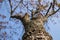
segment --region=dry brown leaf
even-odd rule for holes
[[[60,3],[56,5],[58,6],[59,7],[60,7]]]

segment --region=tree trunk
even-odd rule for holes
[[[14,15],[16,16],[10,16],[13,18],[21,19],[23,25],[24,25],[25,31],[24,36],[23,34],[22,40],[53,40],[50,34],[47,32],[46,31],[44,27],[44,23],[47,21],[47,17],[43,16],[39,14],[31,19],[30,18],[28,14],[26,14],[21,18],[20,17],[22,16],[18,15],[20,16],[16,15],[18,16]]]
[[[35,21],[37,20],[32,20],[28,23],[25,23],[25,32],[22,38],[22,40],[52,40],[52,39],[51,35],[47,32],[46,31],[43,25],[43,24],[42,20],[38,19],[40,20]]]

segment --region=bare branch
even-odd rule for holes
[[[32,19],[35,13],[34,9],[33,11],[32,9],[31,14]]]
[[[53,2],[52,9],[54,13],[54,10],[55,0],[53,0]]]
[[[10,17],[12,18],[16,18],[17,19],[22,20],[22,15],[17,14]]]
[[[9,1],[10,9],[11,9],[10,12],[12,16],[12,7],[11,0],[7,0]]]
[[[48,17],[49,17],[55,14],[56,13],[60,10],[60,8],[58,9],[54,12],[52,14],[48,14],[47,18]]]
[[[48,8],[47,12],[45,16],[47,16],[50,9],[51,9],[52,3],[51,3],[49,8]]]
[[[18,5],[12,10],[12,6],[14,5],[11,4],[11,0],[7,0],[9,1],[10,9],[11,9],[10,12],[10,16],[13,16],[11,15],[15,12],[16,8],[20,5],[19,4],[23,2],[23,0],[19,1]]]
[[[23,2],[23,0],[21,0],[18,4],[12,11],[13,14],[14,12],[19,5],[19,4]]]
[[[59,11],[60,9],[60,8],[55,11],[54,9],[55,1],[56,0],[53,0],[52,8],[53,12],[51,14],[47,14],[44,16],[49,17],[53,15]],[[48,11],[49,11],[49,10],[48,9]]]

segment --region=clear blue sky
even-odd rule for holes
[[[6,40],[18,40],[19,36],[21,40],[21,38],[24,32],[23,26],[21,22],[21,21],[18,20],[18,23],[16,19],[14,22],[14,19],[9,20],[9,17],[10,15],[8,11],[9,11],[9,7],[8,2],[3,2],[1,7],[0,10],[0,14],[5,15],[7,17],[4,19],[2,19],[1,15],[0,18],[0,23],[2,21],[7,22],[8,20],[8,24],[4,24],[5,27],[6,25],[6,29],[2,29],[0,32],[0,36],[1,34],[3,37],[2,33],[7,32],[7,35]],[[58,13],[59,18],[55,17],[58,15],[55,15],[51,17],[48,18],[48,21],[46,26],[49,26],[50,29],[47,31],[52,35],[53,39],[54,40],[60,40],[60,14]],[[4,40],[3,39],[3,38],[0,37],[0,39]],[[15,10],[18,11],[18,10],[19,9]],[[9,37],[12,36],[12,38]],[[47,0],[47,1],[48,1],[49,0]],[[50,0],[50,1],[51,1],[52,0]],[[59,0],[58,1],[60,2]],[[56,23],[55,24],[55,22],[56,22]],[[12,28],[12,29],[11,30],[11,28]],[[47,28],[46,27],[46,29],[47,29]]]

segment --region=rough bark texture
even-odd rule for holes
[[[46,31],[43,25],[44,25],[44,21],[42,21],[46,18],[41,17],[41,14],[40,17],[34,18],[28,22],[25,23],[25,32],[23,36],[22,40],[52,40],[52,39],[51,35],[47,32]],[[27,19],[27,21],[28,21],[28,20]]]

